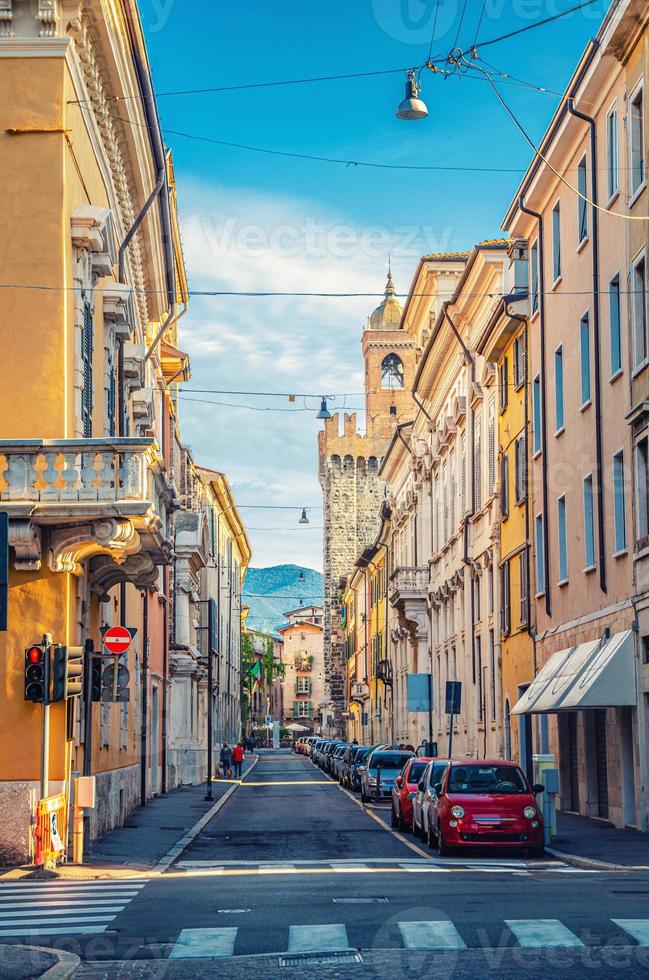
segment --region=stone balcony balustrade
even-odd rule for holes
[[[397,566],[390,577],[388,591],[389,602],[397,611],[400,625],[407,629],[413,642],[426,642],[429,633],[428,593],[429,577],[430,573],[428,567]]]
[[[166,535],[167,508],[174,496],[156,442],[150,438],[93,438],[61,440],[0,440],[0,509],[9,512],[9,542],[15,551],[15,568],[23,570],[39,569],[45,553],[51,571],[81,572],[81,562],[93,558],[94,585],[102,591],[121,580],[153,581],[157,566],[168,561],[172,549]]]

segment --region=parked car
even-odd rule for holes
[[[362,775],[365,770],[367,759],[371,751],[371,747],[359,746],[348,764],[347,777],[347,785],[352,791],[356,792],[360,791],[360,784]]]
[[[391,822],[393,827],[403,831],[411,828],[413,815],[413,801],[416,795],[419,781],[422,777],[430,760],[429,758],[416,757],[408,760],[403,769],[395,781],[392,792]]]
[[[317,739],[314,744],[311,757],[313,762],[319,766],[321,762],[322,751],[327,740],[321,739]]]
[[[428,840],[428,813],[431,799],[435,794],[435,786],[441,782],[448,764],[447,760],[436,759],[428,763],[418,783],[416,794],[412,800],[413,815],[412,824],[412,831],[414,835],[419,837],[424,841]]]
[[[341,760],[338,777],[341,784],[351,789],[351,770],[353,762],[361,749],[366,748],[355,743],[347,746]]]
[[[436,844],[438,853],[443,857],[456,847],[499,847],[511,849],[527,849],[531,856],[539,857],[544,854],[544,834],[542,814],[535,797],[545,789],[540,783],[531,786],[524,772],[513,762],[501,760],[476,762],[452,762],[435,788],[436,792],[430,801],[428,819],[430,842]]]
[[[309,736],[305,739],[304,748],[304,754],[309,757],[311,757],[313,746],[317,739],[315,736]]]
[[[330,758],[330,770],[331,774],[335,779],[339,779],[340,769],[345,752],[349,747],[348,743],[341,743],[336,746]]]
[[[346,744],[338,741],[332,741],[326,746],[323,754],[324,756],[324,763],[323,767],[326,772],[332,774],[333,772],[332,766],[334,753],[340,746]]]
[[[394,783],[408,760],[414,757],[414,752],[400,750],[392,750],[380,748],[373,751],[367,758],[366,768],[361,777],[361,800],[366,803],[370,798],[381,799],[390,799]]]

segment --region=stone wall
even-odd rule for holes
[[[23,782],[5,782],[0,785],[0,826],[2,830],[0,837],[0,868],[29,863],[33,860],[31,835],[32,819],[39,793],[38,783],[27,781]],[[57,787],[53,792],[59,792]]]
[[[358,435],[352,444],[348,437],[346,448],[357,450],[355,455],[347,454],[343,457],[336,453],[328,456],[326,439],[321,440],[320,479],[323,491],[323,558],[324,580],[324,660],[327,695],[334,704],[334,715],[336,730],[343,731],[341,713],[345,706],[345,675],[346,665],[343,633],[340,629],[340,608],[338,600],[341,589],[341,579],[349,575],[362,550],[374,541],[380,526],[379,514],[381,503],[385,496],[385,485],[378,475],[380,460],[375,456],[366,457],[361,454],[366,447],[363,436]]]
[[[96,774],[96,808],[85,811],[89,815],[90,839],[93,840],[105,834],[116,827],[122,826],[130,813],[140,805],[140,765],[134,765]]]

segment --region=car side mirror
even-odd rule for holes
[[[418,789],[421,793],[425,791],[425,783],[423,779],[419,781],[418,785]]]
[[[435,792],[438,796],[441,796],[443,791],[442,788],[442,784],[443,783],[439,782],[435,784],[433,788]]]
[[[532,787],[532,792],[535,796],[536,795],[545,791],[545,786],[542,784],[534,784]]]

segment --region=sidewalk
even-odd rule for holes
[[[558,836],[553,839],[550,851],[556,853],[561,859],[573,859],[573,863],[588,864],[621,868],[638,868],[649,869],[649,835],[630,829],[618,829],[608,822],[569,813],[557,812],[557,826]]]

